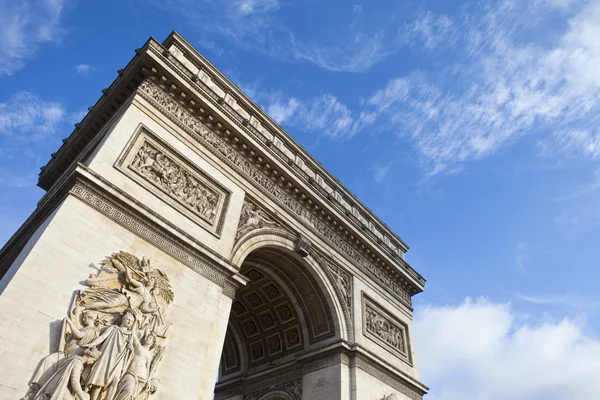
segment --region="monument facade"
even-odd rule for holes
[[[418,379],[412,327],[412,296],[423,291],[425,280],[403,258],[409,247],[244,94],[174,31],[162,44],[150,38],[118,76],[41,171],[38,185],[47,191],[34,212],[0,252],[0,399],[59,400],[111,400],[216,399],[221,400],[422,399],[428,389]]]

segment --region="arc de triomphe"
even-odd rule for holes
[[[413,343],[411,297],[424,289],[425,279],[403,260],[408,246],[233,84],[174,31],[162,44],[150,38],[113,82],[40,173],[39,186],[47,191],[36,209],[0,252],[0,399],[211,399],[247,400],[304,399],[421,399],[428,389],[419,381]]]

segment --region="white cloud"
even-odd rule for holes
[[[464,162],[491,155],[523,135],[538,133],[545,135],[540,140],[546,153],[575,151],[596,157],[600,149],[600,137],[598,133],[600,84],[600,45],[596,38],[600,35],[600,2],[587,0],[571,17],[562,33],[556,31],[554,18],[563,18],[552,11],[523,9],[508,1],[503,1],[496,7],[491,7],[483,17],[468,16],[459,44],[467,50],[462,55],[459,46],[455,47],[460,59],[440,73],[423,73],[392,80],[383,91],[377,92],[373,98],[382,97],[381,93],[392,93],[377,108],[378,116],[399,129],[399,134],[412,140],[432,170],[442,172]],[[533,11],[543,21],[536,21],[536,26],[527,26],[526,20]],[[528,37],[549,37],[557,37],[551,43],[535,42]],[[394,94],[393,89],[401,80],[403,89]],[[527,30],[535,30],[536,36]]]
[[[259,14],[272,11],[278,9],[279,5],[277,0],[239,0],[234,2],[239,13],[245,15]]]
[[[390,170],[391,166],[393,166],[389,163],[384,165],[378,164],[374,165],[372,169],[373,171],[373,177],[376,183],[382,183]]]
[[[588,335],[583,321],[566,318],[559,320],[546,319],[538,322],[528,322],[515,312],[510,305],[494,303],[484,299],[473,300],[468,299],[458,306],[434,306],[422,307],[416,312],[414,326],[417,360],[422,381],[433,389],[428,396],[431,400],[536,400],[540,399],[551,400],[595,400],[600,392],[600,381],[595,378],[600,367],[600,340]]]
[[[48,146],[57,149],[60,143],[55,136],[58,129],[66,120],[69,115],[61,103],[45,100],[35,94],[27,92],[18,92],[0,105],[0,181],[4,186],[17,188],[31,186],[35,181],[39,168],[50,152]]]
[[[207,33],[223,36],[241,47],[287,61],[306,61],[326,70],[360,72],[365,71],[387,58],[408,44],[418,46],[422,45],[430,50],[436,47],[442,37],[449,37],[449,29],[452,22],[448,17],[425,13],[415,21],[409,20],[400,6],[388,7],[383,18],[369,14],[359,5],[353,5],[352,12],[347,15],[340,13],[336,17],[346,18],[345,22],[333,24],[329,18],[312,18],[310,30],[302,31],[292,28],[279,13],[283,8],[297,6],[290,3],[273,0],[238,0],[224,3],[205,0],[154,0],[151,4],[189,19],[202,32],[203,40],[207,40]],[[377,11],[374,7],[369,9],[372,13]]]
[[[270,103],[267,107],[266,111],[269,116],[274,119],[277,123],[281,124],[290,118],[301,105],[301,103],[296,99],[292,97],[282,102],[276,100]]]
[[[80,75],[88,75],[91,70],[91,66],[87,64],[80,64],[75,66],[76,73]]]
[[[546,2],[535,7],[505,0],[495,5],[488,3],[484,15],[468,14],[458,23],[443,16],[424,15],[414,25],[426,45],[453,48],[453,60],[444,68],[431,71],[416,71],[392,79],[382,88],[374,91],[357,110],[351,110],[336,99],[336,109],[345,110],[343,121],[331,136],[348,138],[360,131],[376,131],[394,132],[401,138],[409,140],[417,149],[428,175],[459,171],[465,163],[492,155],[524,136],[537,134],[542,155],[549,155],[598,157],[600,153],[600,43],[600,2],[592,0],[565,3],[556,3],[550,8]],[[319,99],[313,99],[312,104],[319,104]],[[563,21],[562,25],[556,23],[556,19]]]
[[[0,38],[0,75],[10,75],[24,66],[26,60],[32,57],[40,44],[57,40],[61,34],[60,19],[65,2],[61,0],[26,0],[20,1],[0,0]]]
[[[63,122],[66,115],[65,107],[60,103],[56,102],[46,101],[35,94],[27,92],[18,92],[12,96],[5,102],[0,104],[0,136],[15,143],[21,143],[35,141],[42,139],[54,133],[59,124]]]

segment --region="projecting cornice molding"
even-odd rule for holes
[[[119,76],[82,121],[40,174],[39,185],[47,191],[80,156],[83,150],[98,134],[100,128],[137,92],[164,109],[168,105],[167,115],[182,128],[204,140],[211,140],[204,145],[250,181],[302,223],[379,282],[391,288],[391,292],[410,305],[410,296],[422,291],[426,280],[403,260],[403,253],[409,248],[386,227],[350,193],[241,92],[177,34],[173,32],[163,45],[151,39],[139,50],[124,70],[119,70]],[[160,98],[151,96],[150,89],[152,85],[165,95]]]
[[[360,244],[356,238],[342,237],[340,224],[331,224],[331,217],[327,218],[324,210],[315,209],[315,205],[303,199],[302,195],[294,194],[278,183],[277,175],[264,166],[260,157],[253,156],[252,152],[244,151],[244,146],[236,144],[235,138],[228,137],[232,133],[216,132],[186,110],[166,92],[151,80],[146,80],[139,87],[139,93],[148,101],[192,136],[192,138],[200,143],[239,174],[251,182],[262,192],[315,234],[368,274],[372,279],[388,288],[392,293],[407,305],[411,305],[411,295],[418,292],[419,288],[388,265],[371,261],[360,249]]]

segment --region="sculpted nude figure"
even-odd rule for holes
[[[141,343],[135,334],[133,340],[134,356],[126,372],[118,384],[114,400],[133,400],[147,388],[153,358],[152,349],[156,342],[156,337],[151,333],[144,338]]]

